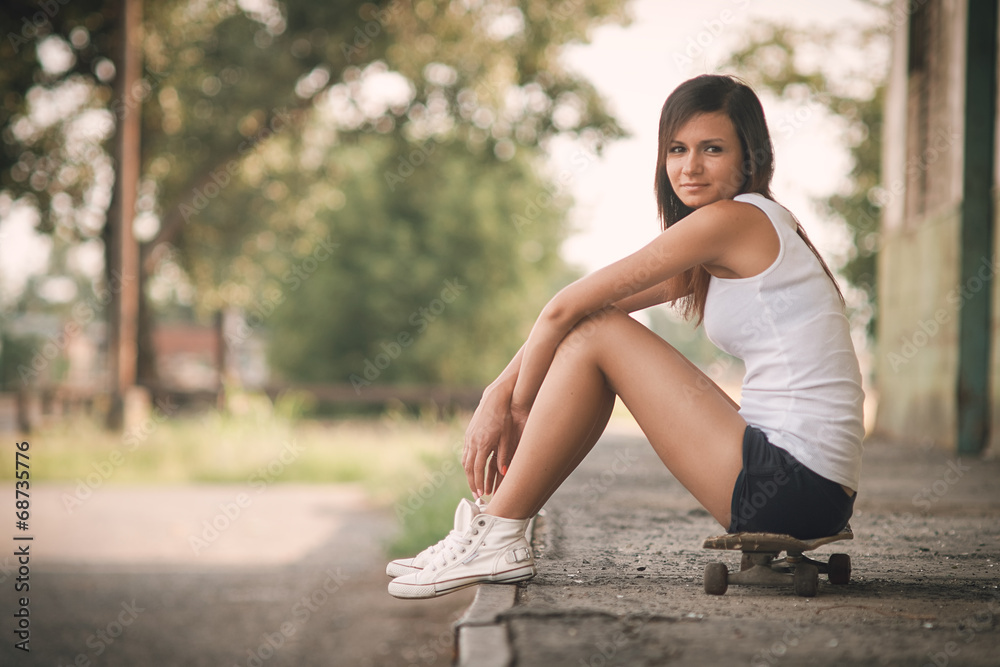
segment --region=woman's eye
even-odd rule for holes
[[[722,151],[721,147],[715,146],[710,146],[706,148],[706,151],[712,153],[717,153],[722,152]]]
[[[681,153],[685,150],[683,146],[674,146],[669,149],[669,153]]]

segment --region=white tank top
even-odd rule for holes
[[[772,443],[790,453],[808,468],[826,478],[856,490],[859,486],[863,436],[863,394],[860,371],[846,316],[834,286],[817,259],[796,232],[796,221],[784,207],[758,194],[742,194],[734,199],[757,206],[768,216],[780,239],[780,250],[774,263],[757,276],[740,279],[711,278],[705,307],[704,324],[707,335],[720,349],[743,360],[747,370],[743,381],[740,413],[747,423],[761,429]]]

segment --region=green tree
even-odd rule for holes
[[[317,214],[327,238],[336,244],[331,261],[318,261],[312,274],[308,259],[295,260],[269,292],[287,301],[275,312],[271,350],[274,365],[288,376],[310,381],[352,381],[359,390],[372,383],[417,381],[475,385],[490,380],[516,350],[534,316],[567,272],[557,253],[565,231],[566,197],[537,178],[527,150],[501,162],[490,154],[474,155],[457,143],[427,144],[422,152],[402,152],[391,137],[368,137],[333,153],[326,169],[342,171],[337,183],[348,193],[341,208]],[[399,155],[416,158],[420,166],[400,168]],[[394,186],[387,193],[386,180]]]
[[[305,131],[336,134],[337,146],[375,147],[362,137],[386,137],[398,156],[434,140],[458,164],[439,174],[470,177],[474,169],[527,178],[533,173],[535,149],[552,136],[571,134],[593,151],[622,133],[589,83],[558,66],[559,45],[586,39],[589,28],[600,22],[626,20],[618,0],[572,0],[556,5],[538,0],[469,0],[465,2],[310,2],[256,3],[254,12],[233,3],[146,2],[144,20],[145,84],[114,99],[118,1],[76,0],[36,20],[40,5],[24,1],[5,3],[0,18],[17,36],[2,43],[0,185],[12,198],[30,199],[42,214],[40,229],[79,244],[103,239],[113,171],[107,149],[117,119],[142,107],[143,179],[138,215],[153,229],[143,248],[145,272],[155,274],[166,265],[183,269],[203,310],[252,303],[245,289],[223,289],[236,283],[255,291],[271,273],[258,265],[279,264],[269,243],[290,257],[313,250],[325,232],[321,223],[308,217],[310,205],[330,206],[316,170],[274,139],[301,136]],[[369,84],[379,78],[403,91],[386,103],[373,98]],[[317,127],[314,110],[338,104],[341,112],[333,127]],[[325,185],[347,192],[336,180],[351,170],[325,171]],[[560,234],[558,230],[538,241],[546,258]],[[474,227],[487,236],[465,245],[490,246],[488,225]],[[427,216],[426,236],[448,237],[433,230],[437,217]],[[46,105],[59,98],[61,114],[45,114]],[[446,190],[428,184],[424,196]]]

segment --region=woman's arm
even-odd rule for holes
[[[671,284],[670,278],[667,280],[637,293],[617,300],[613,305],[620,310],[630,313],[679,299],[687,295],[687,292],[677,292],[677,287]]]
[[[470,486],[477,498],[485,493],[491,493],[506,470],[517,444],[523,424],[523,418],[519,427],[511,412],[511,400],[524,350],[523,345],[503,371],[484,391],[481,399],[465,433],[462,461]],[[489,454],[495,454],[491,460]]]
[[[470,488],[479,495],[491,492],[506,473],[506,469],[512,459],[527,417],[526,411],[512,412],[512,397],[521,366],[524,350],[523,345],[500,375],[486,388],[466,431],[461,465],[466,471]],[[634,312],[680,298],[683,294],[674,295],[668,281],[616,301],[614,306],[626,312]]]
[[[669,278],[698,265],[726,267],[738,264],[733,255],[747,233],[753,233],[761,213],[752,205],[726,200],[699,209],[673,225],[636,253],[582,278],[563,289],[546,305],[532,329],[524,348],[511,402],[512,410],[526,414],[530,408],[560,342],[580,320],[605,308],[614,307],[620,302],[630,306],[652,301],[656,289]]]
[[[528,413],[558,345],[579,320],[608,306],[632,312],[687,296],[668,283],[670,278],[693,266],[718,262],[725,266],[727,250],[743,241],[743,232],[751,228],[745,216],[762,216],[764,226],[774,234],[769,221],[753,205],[730,202],[719,202],[694,213],[661,234],[652,242],[636,253],[570,285],[552,299],[537,320],[527,341],[496,380],[486,389],[466,432],[462,461],[471,488],[477,497],[492,491],[504,474],[518,444]]]

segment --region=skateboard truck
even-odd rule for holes
[[[704,584],[706,594],[723,595],[731,584],[736,585],[793,586],[795,594],[806,597],[813,597],[817,594],[819,574],[826,574],[832,584],[844,585],[849,582],[851,574],[851,561],[849,555],[841,553],[832,554],[826,562],[814,560],[802,554],[832,542],[854,538],[849,525],[843,531],[835,535],[808,540],[801,540],[789,535],[766,533],[734,533],[706,539],[702,547],[710,549],[739,550],[743,552],[740,571],[730,573],[723,562],[710,563],[705,567]],[[777,558],[783,552],[787,553],[785,558]]]

